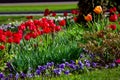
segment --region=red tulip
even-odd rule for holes
[[[8,31],[5,32],[6,37],[11,37],[12,36],[12,32],[8,30]]]
[[[41,20],[42,22],[46,22],[47,20],[47,18],[42,18]]]
[[[54,20],[48,20],[47,22],[50,24],[54,23]]]
[[[73,18],[75,22],[77,21],[77,17],[75,17]]]
[[[0,34],[3,34],[4,31],[1,29],[0,30]]]
[[[66,25],[66,21],[65,20],[61,20],[60,22],[59,20],[59,25],[61,26],[65,26]]]
[[[50,26],[50,28],[54,28],[56,25],[57,24],[51,23]]]
[[[55,29],[56,31],[60,31],[61,30],[61,26],[56,26]]]
[[[116,26],[117,25],[113,24],[109,26],[112,30],[115,30],[116,28]]]
[[[41,21],[39,20],[34,20],[33,23],[37,26],[41,26]]]
[[[17,32],[13,34],[13,38],[17,38],[22,39],[22,33],[18,32]]]
[[[5,46],[4,45],[0,45],[0,50],[4,50],[5,48]]]
[[[40,30],[37,30],[38,35],[41,35],[42,34]]]
[[[30,35],[26,35],[25,34],[24,39],[28,41],[28,39],[29,41],[31,37],[30,36]]]
[[[27,19],[33,19],[33,16],[26,16]]]
[[[117,21],[118,18],[116,14],[114,14],[110,16],[109,19],[112,23],[113,22]]]
[[[36,30],[37,27],[33,24],[27,27],[29,27],[29,30],[33,31]]]
[[[13,38],[11,37],[9,38],[8,38],[7,42],[10,43],[14,42],[13,41]]]
[[[51,32],[50,28],[44,28],[43,31],[43,33],[50,33]]]
[[[0,34],[0,42],[6,42],[6,36],[2,34]]]
[[[116,7],[112,7],[114,8],[110,8],[109,11],[111,13],[115,13],[117,11]]]
[[[54,12],[52,12],[52,16],[55,17],[56,15],[56,13]]]
[[[33,32],[31,36],[33,38],[35,38],[39,35],[35,32]]]
[[[18,26],[18,30],[25,30],[26,28],[25,24],[20,24],[22,25]]]
[[[18,32],[17,32],[13,34],[13,42],[17,44],[19,44],[22,38],[22,33]]]
[[[77,15],[78,13],[78,11],[74,9],[74,10],[71,11],[71,13]]]
[[[33,25],[33,22],[30,20],[29,20],[25,22],[25,26],[28,26]]]
[[[117,59],[115,62],[118,64],[120,64],[120,59]]]
[[[119,12],[118,17],[120,17],[120,13]]]
[[[64,16],[68,16],[68,13],[66,12],[64,12]]]
[[[47,21],[43,23],[43,29],[45,27],[49,27],[50,26],[48,22]]]
[[[19,38],[13,38],[13,42],[17,44],[20,44],[21,39]]]
[[[45,9],[44,14],[44,16],[48,16],[50,13],[49,9]]]

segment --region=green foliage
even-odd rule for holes
[[[13,55],[7,53],[6,50],[2,51],[4,50],[1,51],[0,49],[0,71],[3,71],[6,67],[6,63],[12,59],[13,57]]]
[[[41,36],[36,39],[31,39],[33,40],[27,41],[23,40],[20,45],[21,46],[16,45],[15,47],[14,45],[15,50],[14,53],[16,56],[14,58],[12,63],[14,67],[18,72],[21,71],[27,72],[28,68],[31,67],[35,70],[38,65],[43,65],[47,63],[47,62],[51,62],[54,61],[56,63],[60,63],[64,61],[68,61],[72,59],[74,60],[75,59],[79,57],[79,53],[81,52],[81,48],[80,50],[77,45],[77,41],[80,41],[82,37],[83,31],[81,28],[79,28],[77,24],[75,24],[71,26],[66,30],[64,30],[58,33],[55,33],[54,36],[54,40],[53,38],[53,34],[49,34]]]
[[[119,47],[120,40],[119,42],[120,38],[119,33],[111,30],[108,28],[105,30],[104,30],[93,32],[86,31],[83,36],[84,36],[84,40],[85,40],[84,44],[81,44],[80,47],[85,48],[87,51],[88,49],[88,54],[92,54],[91,53],[95,55],[95,59],[93,59],[97,62],[101,62],[103,65],[107,63],[112,62],[115,60],[120,58],[120,53],[119,55],[120,49],[120,45]]]
[[[43,11],[47,8],[51,10],[64,10],[75,9],[77,7],[75,3],[71,4],[57,4],[51,5],[53,4],[48,4],[44,5],[46,4],[42,5],[43,4],[39,5],[33,4],[32,5],[28,4],[22,5],[24,4],[18,5],[3,5],[5,6],[1,5],[0,6],[0,12],[20,12],[33,11]],[[65,7],[60,7],[63,6]]]

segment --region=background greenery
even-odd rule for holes
[[[51,10],[66,10],[73,9],[77,8],[77,5],[75,4],[60,4],[52,5],[49,4],[45,5],[18,5],[20,6],[14,5],[7,5],[1,6],[0,4],[0,12],[20,12],[33,11],[31,12],[38,11],[43,11],[47,8]],[[60,6],[65,6],[63,7]]]

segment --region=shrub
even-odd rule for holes
[[[104,65],[115,61],[115,60],[120,58],[120,44],[119,46],[120,42],[120,37],[119,33],[114,31],[110,29],[105,29],[107,30],[104,30],[93,32],[86,31],[84,35],[84,40],[86,41],[82,44],[81,42],[80,47],[83,48],[84,48],[87,54],[95,56],[94,57],[94,58],[91,59],[95,62],[102,63],[102,65]]]

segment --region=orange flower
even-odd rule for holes
[[[97,14],[100,14],[102,11],[102,7],[100,6],[96,6],[93,11]]]
[[[84,19],[87,21],[92,21],[92,15],[91,14],[87,14],[87,16],[84,16]]]

